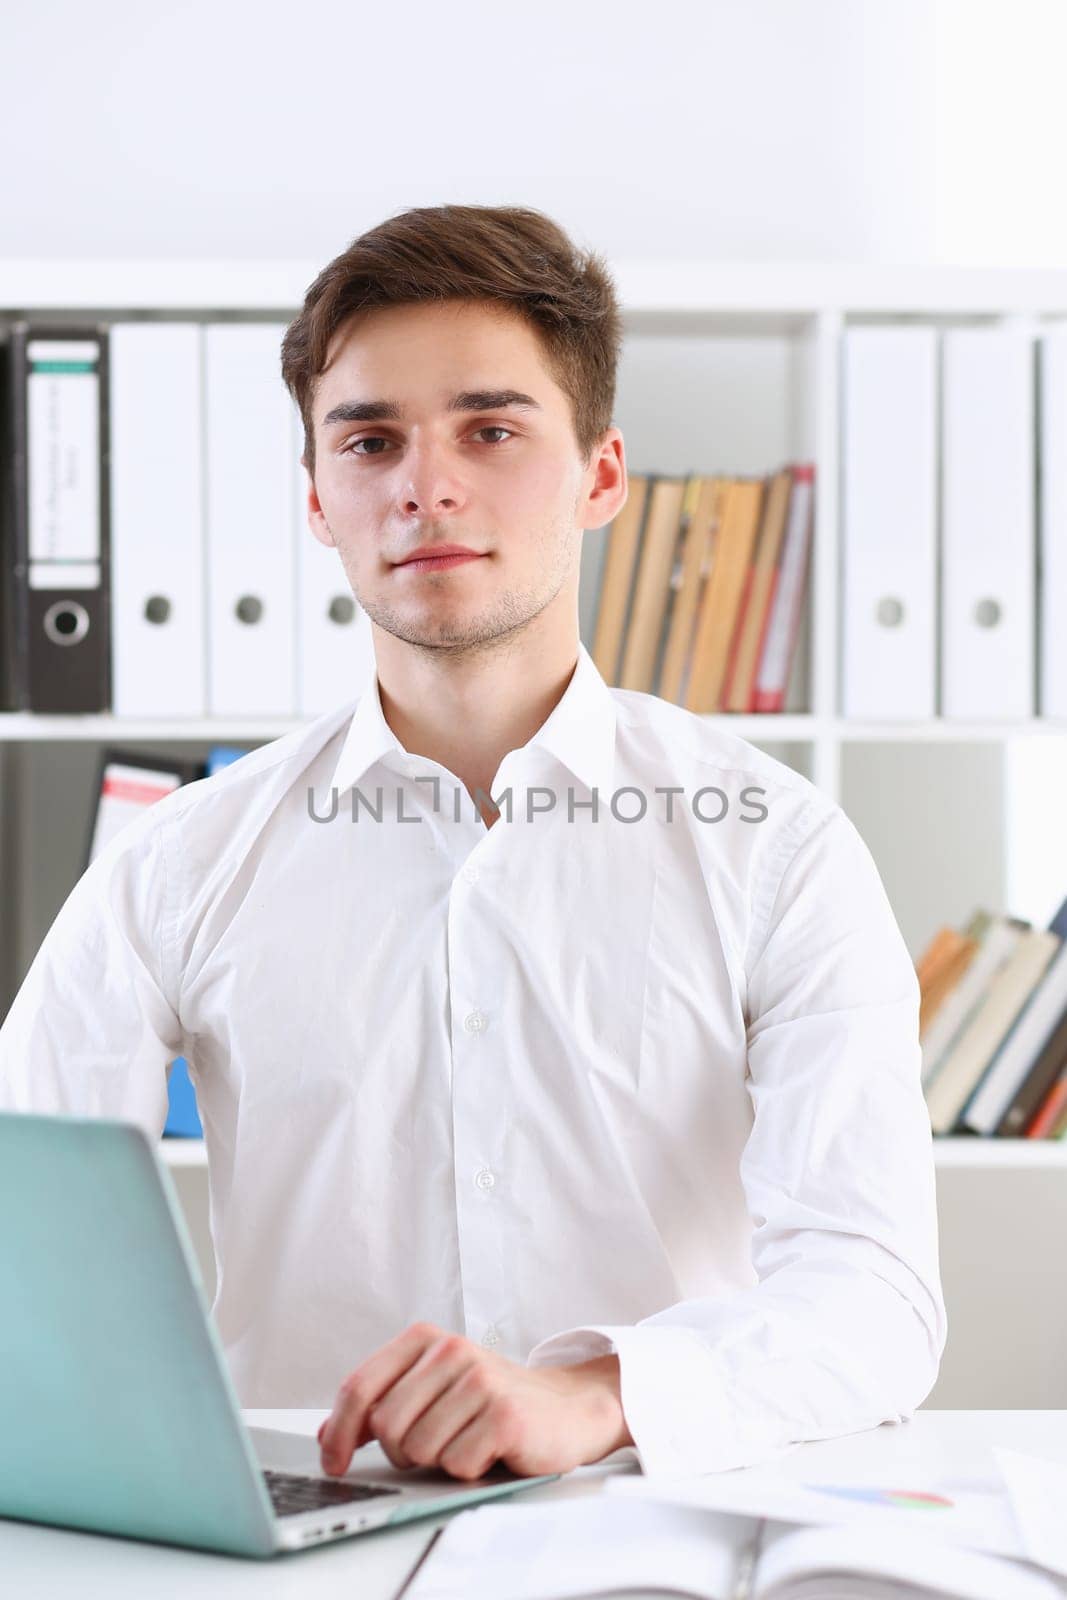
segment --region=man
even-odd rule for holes
[[[335,549],[373,628],[377,679],[338,710],[157,804],[98,857],[61,910],[0,1034],[0,1097],[6,1105],[130,1116],[158,1135],[165,1119],[165,1064],[180,1053],[190,1060],[207,1141],[219,1288],[213,1310],[244,1405],[334,1406],[320,1433],[324,1471],[343,1473],[361,1442],[377,1437],[392,1460],[477,1477],[497,1458],[521,1474],[570,1469],[632,1443],[646,1472],[726,1469],[908,1415],[930,1392],[944,1343],[930,1131],[919,1082],[918,983],[869,853],[843,812],[804,779],[735,735],[651,696],[608,688],[577,638],[581,532],[610,523],[628,494],[623,436],[611,422],[622,323],[609,275],[536,211],[448,205],[403,212],[362,237],[319,275],[283,344],[283,375],[304,416],[310,532]]]

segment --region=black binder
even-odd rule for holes
[[[103,325],[62,326],[19,322],[12,325],[6,356],[6,412],[3,560],[6,703],[11,709],[50,713],[92,713],[111,709],[109,478],[107,331]]]
[[[14,526],[13,430],[12,415],[11,340],[6,331],[0,347],[0,710],[14,710],[16,703],[15,675]]]

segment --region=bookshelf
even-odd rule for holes
[[[1067,317],[1067,271],[635,260],[612,262],[626,324],[615,417],[625,436],[630,472],[768,472],[784,461],[812,460],[816,467],[815,521],[805,620],[784,713],[772,715],[715,715],[710,718],[797,768],[850,812],[872,849],[913,956],[938,920],[962,919],[973,903],[1000,898],[987,846],[1005,824],[994,817],[971,839],[932,841],[949,902],[935,910],[939,884],[921,864],[908,875],[880,804],[897,772],[901,789],[921,772],[933,812],[939,799],[949,810],[961,778],[993,793],[1002,746],[1016,738],[1065,739],[1067,725],[1035,716],[1019,722],[855,722],[841,716],[840,465],[842,333],[851,322],[919,321],[940,326],[1024,319],[1032,326]],[[1,1015],[71,881],[72,858],[45,845],[46,830],[63,826],[57,792],[64,789],[79,849],[84,829],[77,810],[101,742],[176,746],[195,759],[213,742],[263,743],[300,726],[294,717],[239,717],[166,720],[0,713],[0,872],[9,888],[0,915]],[[0,325],[21,316],[75,323],[84,319],[288,321],[319,268],[313,261],[164,260],[70,261],[0,259]],[[908,837],[905,806],[898,837]]]
[[[935,1165],[940,1169],[959,1169],[1013,1168],[1067,1170],[1067,1143],[1061,1140],[1041,1140],[946,1137],[934,1139]],[[160,1150],[165,1164],[172,1168],[207,1167],[204,1141],[197,1139],[169,1138],[161,1141]]]
[[[1034,716],[1015,722],[855,722],[841,716],[840,464],[842,332],[853,322],[918,321],[941,327],[1024,318],[1034,326],[1067,318],[1067,271],[627,260],[612,263],[627,324],[615,419],[625,435],[630,471],[767,473],[787,460],[815,462],[816,510],[805,619],[785,713],[709,717],[800,770],[849,812],[871,848],[914,957],[938,921],[962,921],[975,904],[1000,899],[1003,881],[994,859],[1008,828],[999,766],[1005,746],[1015,739],[1067,740],[1067,723]],[[1046,1268],[1058,1255],[1067,1218],[1067,1142],[949,1138],[934,1140],[942,1221],[942,1257],[949,1311],[962,1306],[967,1326],[930,1402],[939,1405],[1067,1404],[1067,1367],[1058,1354],[1067,1335],[1067,1291]],[[0,714],[0,1016],[79,869],[98,746],[104,741],[201,757],[211,742],[264,743],[301,725],[293,718],[157,720]],[[201,320],[290,320],[322,263],[307,261],[0,261],[0,325],[16,317]],[[197,1243],[210,1285],[204,1148],[200,1141],[167,1140],[161,1150],[184,1200],[198,1216]],[[921,860],[904,857],[940,801],[947,812],[965,779],[983,825],[925,839]],[[1019,1331],[1007,1311],[1024,1282],[1033,1289],[1048,1347],[1034,1330],[1024,1374],[1010,1356]]]
[[[804,713],[762,714],[718,714],[703,718],[726,725],[730,731],[753,742],[851,743],[922,742],[997,742],[1016,737],[1067,737],[1067,721],[1036,717],[1014,722],[951,722],[943,719],[915,722],[866,723],[835,717],[824,718]],[[304,725],[301,719],[240,719],[230,718],[157,721],[99,715],[41,717],[26,713],[0,713],[0,743],[174,739],[209,742],[229,739],[249,741],[274,740]]]
[[[204,1141],[200,1139],[188,1138],[169,1138],[161,1141],[160,1151],[165,1164],[171,1169],[206,1168],[207,1162]]]

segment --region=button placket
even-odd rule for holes
[[[481,837],[476,845],[457,838],[457,847],[467,843],[467,858],[456,859],[448,910],[448,971],[453,1022],[452,1103],[453,1131],[453,1169],[465,1332],[473,1341],[483,1341],[488,1334],[504,1342],[493,1317],[500,1314],[510,1281],[508,1208],[505,1202],[506,1187],[497,1161],[501,1154],[501,1115],[508,1100],[507,1075],[496,1071],[507,1025],[499,1007],[506,984],[499,951],[491,937],[491,901],[471,891],[475,882],[488,883],[485,866],[470,858],[470,852],[499,849],[499,842]]]

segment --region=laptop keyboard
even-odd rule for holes
[[[263,1468],[263,1475],[276,1515],[285,1516],[400,1493],[397,1489],[365,1483],[353,1483],[340,1480],[322,1479]]]

